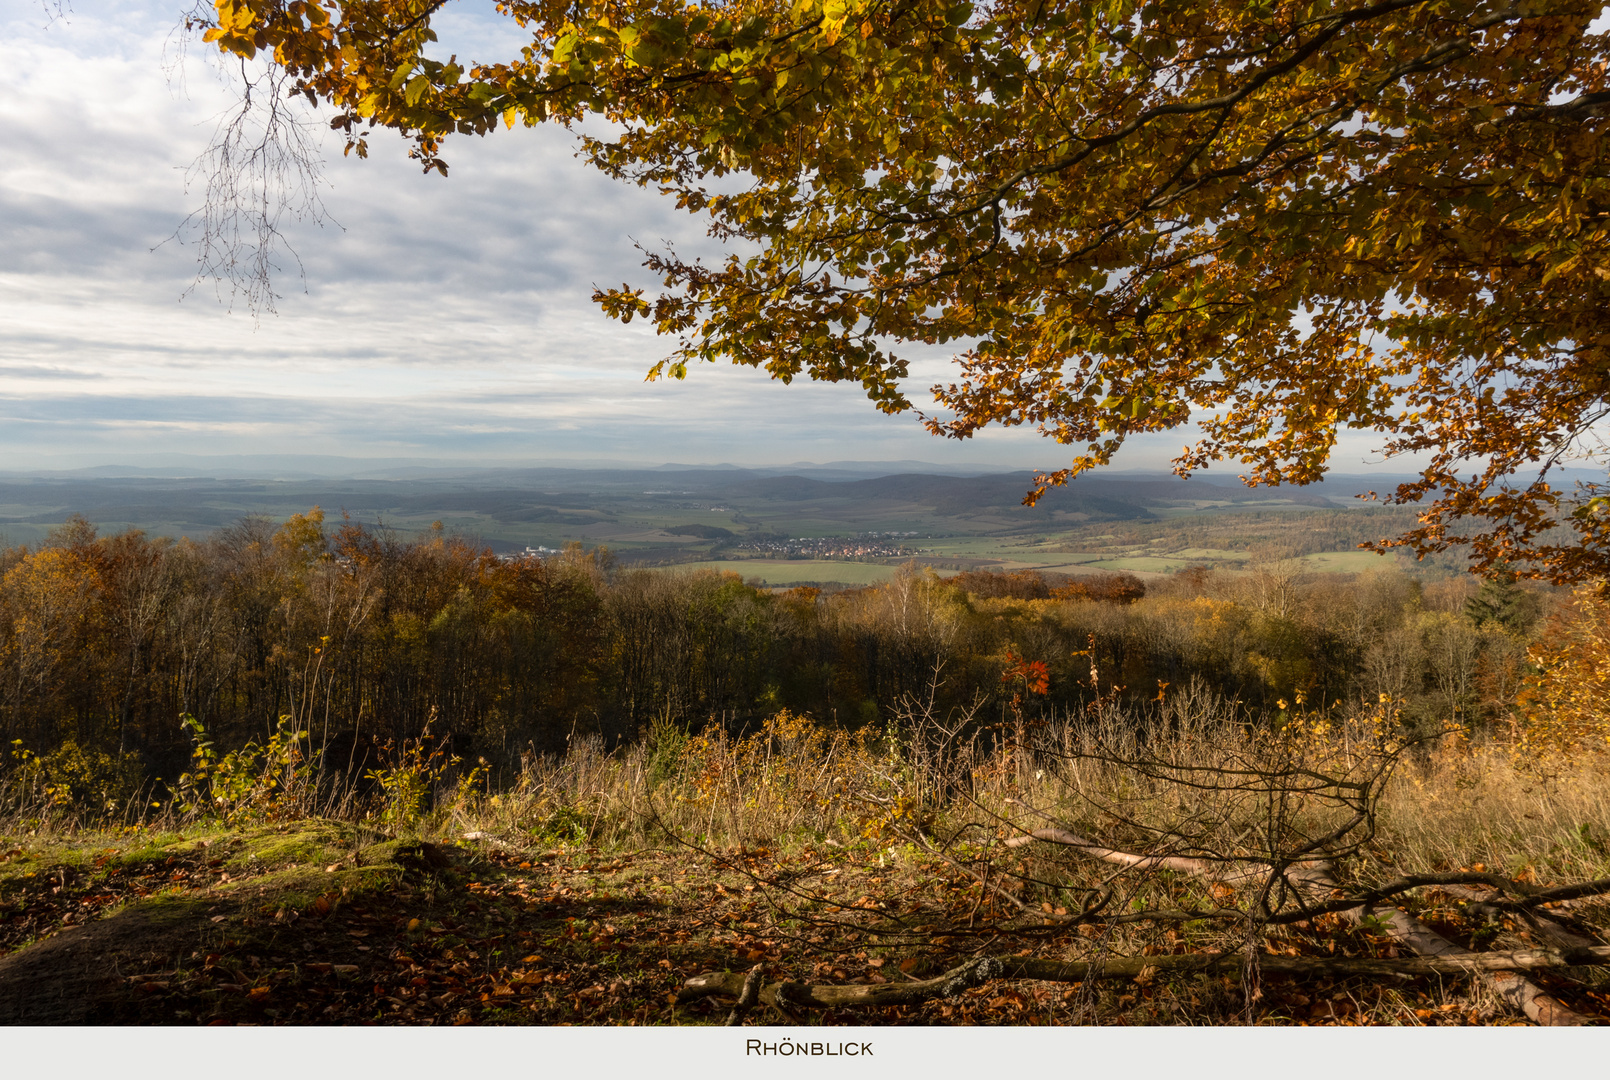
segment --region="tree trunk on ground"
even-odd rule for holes
[[[1144,869],[1165,868],[1212,880],[1242,883],[1271,874],[1271,866],[1247,862],[1236,868],[1208,860],[1175,857],[1138,855],[1107,848],[1062,829],[1040,829],[1027,836],[1007,840],[1008,846],[1021,846],[1035,839],[1069,846],[1102,861]],[[1337,912],[1341,917],[1356,924],[1373,915],[1382,922],[1389,935],[1422,957],[1464,959],[1479,956],[1447,940],[1410,914],[1393,906],[1378,914],[1367,904]],[[1482,975],[1502,999],[1542,1026],[1575,1026],[1593,1023],[1592,1019],[1570,1009],[1529,980],[1509,970]],[[1295,866],[1286,872],[1289,881],[1313,899],[1326,899],[1331,892],[1341,890],[1330,864],[1316,861]],[[1260,967],[1271,972],[1275,968],[1260,957]]]
[[[1160,975],[1227,974],[1239,971],[1245,959],[1240,953],[1131,957],[1095,962],[984,957],[968,962],[932,979],[868,985],[814,985],[792,982],[775,982],[758,987],[758,1002],[768,1005],[829,1007],[915,1004],[938,998],[948,998],[995,979],[1020,979],[1057,982],[1139,979]],[[1520,980],[1514,971],[1610,964],[1610,945],[1566,950],[1542,949],[1477,954],[1454,948],[1457,953],[1396,959],[1260,956],[1259,967],[1264,974],[1299,976],[1373,976],[1402,978],[1435,974],[1507,975]],[[741,1002],[758,982],[758,966],[748,973],[711,973],[689,979],[677,996],[679,1004],[709,996],[737,997]]]

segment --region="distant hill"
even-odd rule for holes
[[[1031,470],[962,475],[923,471],[857,472],[866,463],[834,463],[805,473],[730,467],[425,469],[407,466],[413,477],[287,477],[210,475],[109,475],[107,469],[62,473],[0,473],[0,533],[6,543],[33,543],[74,513],[110,529],[134,526],[157,534],[201,536],[253,514],[279,520],[318,504],[332,520],[344,512],[361,522],[417,531],[440,519],[450,528],[503,550],[576,541],[621,549],[662,548],[677,536],[683,547],[757,533],[836,535],[895,531],[911,535],[1002,535],[1107,522],[1142,522],[1192,511],[1350,507],[1359,504],[1349,496],[1370,486],[1389,491],[1398,477],[1348,477],[1310,488],[1249,489],[1230,476],[1183,479],[1162,473],[1096,473],[1048,491],[1033,509],[1021,505],[1034,477]]]

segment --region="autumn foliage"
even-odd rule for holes
[[[1575,592],[1569,607],[1553,615],[1527,654],[1530,669],[1523,678],[1515,712],[1517,760],[1528,767],[1557,768],[1572,760],[1601,758],[1610,748],[1610,601],[1601,588],[1585,587]]]
[[[279,524],[249,518],[200,542],[98,532],[78,520],[41,545],[0,553],[0,726],[12,778],[56,806],[122,814],[152,801],[223,814],[280,801],[287,815],[325,804],[335,787],[394,796],[405,817],[448,797],[472,773],[481,791],[509,785],[535,759],[566,752],[585,736],[613,748],[657,730],[743,740],[788,712],[845,733],[885,731],[918,698],[935,714],[972,709],[980,732],[1012,715],[1028,723],[1084,712],[1096,701],[1144,702],[1197,682],[1273,716],[1291,698],[1347,709],[1386,694],[1401,703],[1405,729],[1432,730],[1451,719],[1475,731],[1509,726],[1523,677],[1532,678],[1522,712],[1565,716],[1592,703],[1594,631],[1580,617],[1525,653],[1546,596],[1513,584],[1481,591],[1458,579],[1427,585],[1399,574],[1293,576],[1279,566],[1237,574],[1193,570],[1143,583],[1125,573],[1053,578],[1029,571],[938,574],[908,566],[883,585],[854,589],[768,589],[731,574],[634,569],[578,547],[550,559],[506,559],[438,530],[413,539],[324,517],[317,509]],[[1557,676],[1526,677],[1528,663]]]
[[[213,17],[194,20],[206,39],[233,56],[269,58],[275,88],[325,104],[359,156],[376,125],[402,133],[426,169],[445,171],[446,139],[596,114],[608,125],[582,140],[584,156],[608,175],[660,189],[736,249],[714,262],[649,251],[658,297],[628,283],[595,296],[613,318],[647,318],[676,344],[652,373],[683,377],[692,363],[727,360],[791,378],[857,382],[882,411],[908,411],[909,348],[949,344],[956,376],[933,387],[929,431],[961,439],[991,425],[1029,425],[1068,448],[1069,465],[1039,478],[1049,484],[1108,462],[1130,436],[1202,424],[1175,462],[1182,473],[1229,461],[1259,484],[1316,480],[1344,431],[1372,431],[1387,454],[1424,454],[1418,476],[1389,497],[1430,503],[1422,523],[1397,540],[1428,552],[1468,538],[1480,562],[1563,581],[1605,574],[1610,523],[1594,490],[1563,491],[1543,474],[1590,443],[1608,394],[1607,48],[1596,2],[1508,6],[1477,0],[1285,0],[1261,5],[1155,0],[1110,3],[818,0],[784,3],[503,3],[523,51],[446,61],[433,54],[435,3],[413,0],[217,0]]]

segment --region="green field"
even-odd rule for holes
[[[677,570],[711,569],[738,573],[747,580],[758,579],[768,586],[831,582],[852,585],[866,585],[884,581],[896,573],[897,565],[823,560],[773,560],[756,559],[710,561],[679,564]]]
[[[1307,556],[1304,561],[1307,569],[1313,572],[1330,573],[1353,573],[1402,565],[1409,562],[1406,556],[1393,553],[1380,553],[1353,550],[1353,551],[1325,552]]]

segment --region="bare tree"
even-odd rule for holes
[[[302,263],[286,233],[295,222],[333,223],[322,202],[323,170],[320,135],[324,128],[312,114],[313,104],[294,92],[295,74],[279,64],[220,55],[210,48],[223,82],[237,94],[235,102],[219,115],[209,146],[186,171],[186,192],[200,191],[200,206],[188,215],[168,239],[197,246],[197,275],[188,293],[209,280],[223,303],[242,298],[253,315],[275,311],[274,277],[282,271],[281,260],[289,260],[302,277]],[[184,16],[175,32],[176,49],[169,64],[170,80],[181,83],[188,45],[217,24],[211,5],[198,4]]]

